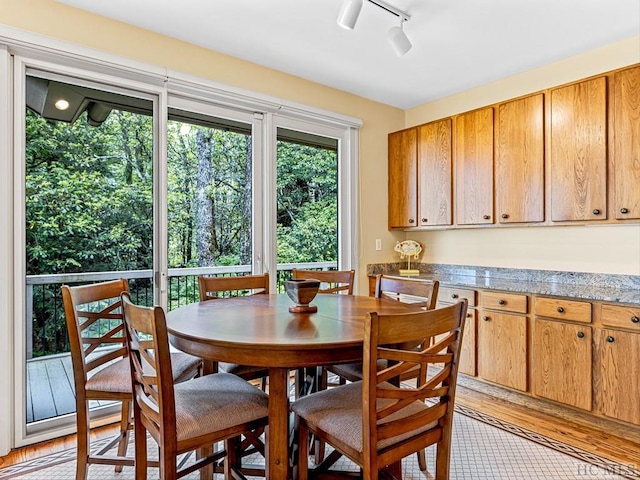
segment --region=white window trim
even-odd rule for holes
[[[24,424],[24,348],[24,321],[25,271],[23,222],[24,214],[24,132],[17,132],[25,113],[11,108],[12,104],[24,105],[24,78],[27,66],[42,69],[83,80],[119,86],[157,96],[158,116],[154,123],[159,172],[166,168],[166,118],[169,92],[208,101],[218,105],[263,115],[262,132],[265,138],[275,138],[274,113],[278,121],[296,120],[342,130],[340,155],[344,161],[341,167],[341,205],[350,207],[339,212],[340,217],[349,227],[343,231],[340,250],[347,253],[340,258],[341,269],[356,265],[357,181],[358,128],[363,124],[360,119],[215,82],[203,78],[115,55],[0,24],[0,96],[0,158],[0,175],[13,180],[11,188],[1,189],[0,221],[6,228],[0,228],[0,248],[5,254],[0,262],[0,272],[13,282],[2,291],[6,301],[1,303],[6,317],[14,320],[0,328],[6,346],[1,357],[0,376],[9,386],[0,390],[0,416],[13,424],[0,433],[0,455],[7,454],[10,448],[29,444],[69,433],[72,429],[67,428],[28,435]],[[155,189],[154,214],[167,204],[166,179],[154,174]],[[158,253],[154,262],[154,271],[167,272],[166,239],[155,238]],[[276,270],[275,258],[264,258],[258,270]],[[275,159],[275,152],[271,145],[263,145],[263,156]],[[267,167],[263,174],[266,183],[274,173]],[[266,248],[276,248],[270,239],[262,238]],[[166,277],[164,283],[160,278],[159,289],[166,288]],[[13,62],[13,71],[10,54],[22,60]],[[156,301],[163,297],[156,290]],[[163,218],[153,218],[162,224]]]

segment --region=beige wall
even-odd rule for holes
[[[408,233],[406,237],[424,242],[426,248],[421,261],[436,263],[512,267],[555,270],[640,275],[640,225],[500,228],[456,230]],[[530,93],[636,63],[640,61],[640,36],[579,55],[427,104],[406,111],[405,127],[416,125]]]
[[[358,268],[361,292],[365,291],[365,264],[397,260],[391,249],[397,239],[416,238],[427,245],[423,260],[441,263],[499,266],[640,274],[640,226],[542,228],[440,231],[415,233],[391,232],[387,231],[387,133],[421,123],[640,61],[640,37],[559,62],[403,112],[397,109],[248,62],[107,19],[48,0],[0,0],[0,22],[10,26],[210,79],[215,81],[361,118],[364,122],[360,132],[360,190],[359,259]],[[383,239],[383,251],[375,251],[375,238]]]

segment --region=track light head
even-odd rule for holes
[[[344,2],[338,16],[337,21],[338,25],[344,28],[353,30],[357,21],[364,2],[364,0],[344,0]]]
[[[391,45],[396,55],[401,56],[405,55],[412,47],[412,45],[410,41],[404,32],[402,26],[405,20],[401,20],[400,26],[396,26],[389,29],[388,34],[388,38]]]

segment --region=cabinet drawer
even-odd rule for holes
[[[623,306],[602,304],[602,316],[601,318],[603,325],[611,327],[631,329],[636,331],[640,331],[640,307],[629,307]]]
[[[536,297],[534,311],[535,315],[545,317],[578,322],[590,323],[592,320],[592,307],[591,303],[587,302],[559,299],[540,297]]]
[[[439,302],[446,303],[454,303],[464,298],[467,299],[469,308],[476,306],[476,291],[468,289],[452,287],[446,287],[440,286],[438,298]]]
[[[489,309],[518,313],[528,313],[528,295],[506,293],[487,291],[481,291],[479,295],[480,299],[479,303],[481,307]]]

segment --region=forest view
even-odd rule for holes
[[[74,123],[48,121],[28,109],[26,119],[26,251],[27,275],[134,270],[150,270],[153,266],[153,124],[151,116],[114,109],[100,126],[89,126],[84,112]],[[250,132],[200,125],[174,120],[168,122],[168,255],[170,268],[234,265],[251,265],[252,159]],[[277,246],[278,263],[337,261],[337,153],[335,149],[281,140],[277,144]],[[33,356],[63,351],[66,346],[64,319],[59,303],[59,284],[45,287],[33,307]]]

